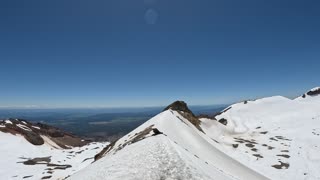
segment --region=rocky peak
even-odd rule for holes
[[[306,93],[307,95],[312,96],[319,95],[320,93],[320,87],[317,87],[312,89]]]
[[[187,104],[183,101],[176,101],[174,102],[165,108],[163,111],[169,110],[169,109],[177,111],[181,111],[183,112],[192,114],[194,117],[194,115],[190,109],[188,108]]]
[[[308,96],[315,96],[320,95],[320,87],[316,87],[310,90],[306,93],[301,96],[302,98],[306,98]]]
[[[203,132],[203,131],[200,126],[201,121],[194,115],[192,111],[188,108],[187,104],[183,101],[175,101],[164,109],[163,111],[170,110],[168,109],[176,111],[186,119],[190,122],[198,129]]]

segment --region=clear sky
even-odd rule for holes
[[[176,99],[184,100],[193,105],[229,103],[244,99],[275,95],[282,95],[292,97],[299,95],[307,90],[320,85],[320,0],[313,0],[157,0],[32,0],[28,1],[16,0],[0,0],[0,106],[73,107],[87,107],[102,106],[111,107],[150,106],[165,105]]]

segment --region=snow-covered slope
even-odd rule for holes
[[[0,121],[0,179],[35,179],[48,178],[52,179],[91,180],[165,180],[187,179],[204,180],[262,180],[266,179],[283,180],[316,180],[320,178],[320,88],[314,88],[303,95],[293,100],[280,96],[276,96],[234,104],[219,113],[213,118],[197,118],[188,108],[184,102],[178,101],[170,105],[162,112],[119,140],[110,144],[106,143],[93,143],[78,147],[71,147],[67,144],[75,142],[79,143],[79,139],[73,137],[46,126],[36,126],[23,121],[14,121],[10,120]],[[66,142],[60,135],[68,137]]]
[[[144,179],[148,180],[165,179],[197,179],[206,180],[204,179],[228,180],[243,179],[252,180],[267,179],[262,175],[257,173],[227,155],[213,146],[216,142],[198,129],[179,112],[170,109],[161,113],[116,142],[107,148],[102,158],[81,171],[70,177],[70,179],[105,179],[106,176],[109,179]]]
[[[95,154],[101,151],[107,143],[91,143],[83,142],[83,145],[79,142],[78,138],[59,131],[52,127],[44,125],[38,126],[25,121],[17,120],[5,120],[0,122],[0,180],[19,179],[32,179],[36,180],[43,179],[63,179],[68,176],[87,166],[93,162]],[[79,147],[73,147],[69,145],[75,143],[79,144]],[[61,135],[61,137],[50,137],[51,132],[56,136]],[[43,142],[38,145],[31,144],[35,142],[42,142],[43,139]],[[40,141],[33,141],[35,138]]]
[[[207,119],[202,119],[202,127],[209,136],[215,139],[220,143],[219,148],[232,157],[256,171],[272,179],[294,179],[298,180],[305,179],[320,179],[320,117],[320,95],[307,95],[304,97],[300,97],[293,100],[278,96],[260,99],[255,101],[248,101],[232,105],[226,109],[226,111],[216,117],[217,121],[223,119],[227,120],[227,126],[222,126]],[[310,92],[318,88],[314,88]]]
[[[164,179],[188,179],[243,180],[276,179],[283,180],[320,179],[320,126],[320,96],[314,93],[293,100],[278,96],[243,102],[235,104],[227,108],[213,119],[202,118],[199,122],[199,128],[190,114],[186,115],[178,109],[170,108],[156,116],[116,142],[111,144],[96,156],[96,162],[71,176],[70,179],[98,180],[103,179],[117,180],[128,179],[151,180]],[[312,91],[318,91],[315,87]]]

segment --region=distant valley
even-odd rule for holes
[[[68,109],[0,109],[0,119],[13,118],[24,119],[33,122],[42,122],[59,128],[85,138],[97,141],[112,141],[119,138],[128,133],[159,113],[165,107],[152,107],[150,108],[90,108]],[[212,105],[210,106],[192,106],[190,107],[196,115],[212,115],[224,109],[228,105]]]

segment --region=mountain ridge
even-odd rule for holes
[[[307,91],[305,98],[301,97],[290,99],[280,96],[276,96],[244,101],[230,105],[213,117],[207,116],[195,116],[184,101],[176,101],[169,105],[160,113],[118,140],[110,143],[87,142],[84,146],[74,147],[69,145],[61,146],[52,139],[56,136],[61,136],[61,132],[55,128],[44,125],[38,125],[22,120],[9,119],[0,121],[0,152],[11,152],[6,156],[2,156],[6,153],[0,153],[0,158],[6,160],[0,163],[0,167],[6,167],[0,170],[0,174],[7,179],[21,179],[25,177],[32,179],[71,179],[98,180],[107,178],[113,180],[120,180],[124,179],[133,180],[191,179],[198,180],[258,180],[273,179],[277,180],[288,179],[298,180],[303,179],[320,179],[320,174],[317,169],[320,165],[320,140],[320,98],[317,87]],[[32,145],[21,131],[38,133],[35,129],[48,127],[46,132],[38,132],[44,143],[37,145]],[[16,147],[23,146],[23,151]],[[64,133],[67,137],[72,135]]]
[[[57,144],[60,148],[67,149],[68,149],[68,146],[74,146],[72,147],[79,146],[83,146],[89,143],[91,141],[84,140],[70,133],[64,131],[55,127],[51,126],[41,123],[33,123],[26,120],[18,119],[8,119],[6,120],[0,120],[0,127],[1,125],[0,131],[6,133],[10,133],[14,135],[18,134],[22,136],[29,142],[34,145],[43,145],[45,142],[43,135],[44,136]]]
[[[316,170],[320,164],[319,157],[316,152],[320,146],[319,141],[320,129],[314,127],[320,121],[320,95],[309,99],[290,99],[279,96],[275,96],[244,102],[236,103],[228,107],[219,113],[213,119],[198,117],[202,132],[187,118],[183,116],[183,111],[188,111],[182,101],[177,101],[170,105],[162,112],[122,138],[112,144],[101,156],[96,162],[70,177],[70,179],[76,179],[82,177],[86,179],[100,179],[107,174],[110,179],[190,179],[246,180],[273,179],[277,180],[286,179],[315,179],[320,178],[320,174]],[[155,135],[151,129],[157,129],[160,133]],[[139,141],[132,141],[138,137]]]

